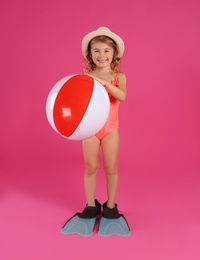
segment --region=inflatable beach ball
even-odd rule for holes
[[[71,75],[66,77],[65,77],[56,83],[49,93],[46,104],[46,112],[47,118],[50,124],[54,130],[64,137],[68,139],[75,140],[82,140],[92,136],[96,134],[104,125],[108,117],[110,109],[110,103],[108,95],[106,90],[99,82],[95,80],[91,77],[86,75]]]

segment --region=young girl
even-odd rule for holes
[[[110,100],[110,111],[109,116],[104,126],[96,135],[82,141],[85,166],[84,182],[87,204],[80,217],[85,218],[90,218],[94,217],[100,213],[101,205],[95,198],[96,179],[99,163],[98,157],[100,148],[102,149],[103,161],[103,165],[106,176],[107,194],[107,202],[104,203],[103,208],[103,216],[106,218],[119,218],[119,214],[116,203],[115,203],[118,185],[118,177],[117,164],[119,144],[118,121],[118,109],[120,102],[123,102],[126,98],[126,78],[125,74],[119,71],[120,59],[122,57],[124,50],[124,42],[120,37],[105,27],[101,27],[95,31],[91,32],[85,36],[82,42],[82,51],[87,63],[85,69],[86,73],[102,84],[108,92]]]

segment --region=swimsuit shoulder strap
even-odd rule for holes
[[[117,78],[117,73],[116,71],[113,75],[114,79],[110,82],[114,85],[117,86],[118,83]]]

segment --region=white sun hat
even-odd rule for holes
[[[82,52],[84,56],[84,58],[87,54],[87,50],[89,42],[95,37],[98,36],[107,36],[114,40],[116,42],[118,49],[118,57],[121,58],[124,52],[125,47],[124,42],[118,35],[109,30],[109,28],[105,27],[99,27],[98,29],[89,33],[83,38],[82,43]]]

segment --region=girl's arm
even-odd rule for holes
[[[100,82],[108,91],[114,98],[121,102],[123,102],[126,98],[126,78],[125,74],[120,72],[117,75],[118,86],[117,87],[111,84],[111,83],[104,79],[93,75],[89,75],[92,77],[96,80]]]

